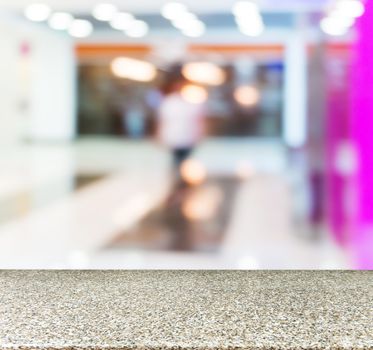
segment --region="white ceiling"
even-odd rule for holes
[[[76,13],[88,13],[97,2],[109,2],[117,4],[120,9],[140,14],[153,13],[158,13],[163,4],[168,0],[101,0],[34,0],[37,2],[43,2],[47,3],[55,10],[61,10],[70,11]],[[263,11],[272,12],[289,12],[320,11],[328,0],[258,0]],[[210,13],[229,12],[236,0],[178,0],[187,4],[191,10],[197,13]],[[26,6],[34,1],[32,0],[0,0],[0,9],[11,10],[21,10]]]

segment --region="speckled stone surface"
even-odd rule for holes
[[[0,271],[0,349],[157,349],[208,349],[373,349],[373,272],[313,272],[281,271],[275,272],[207,271]]]

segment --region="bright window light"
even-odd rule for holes
[[[69,29],[70,26],[74,19],[72,15],[68,13],[62,12],[56,12],[50,17],[48,22],[50,27],[53,29],[58,30],[65,30]]]
[[[113,60],[111,65],[111,69],[114,75],[120,78],[130,79],[131,80],[143,82],[149,82],[155,79],[157,74],[157,70],[155,66],[151,63],[135,59],[125,57],[121,57]]]
[[[183,76],[187,79],[196,83],[205,84],[209,85],[216,86],[220,85],[224,83],[226,79],[226,75],[223,69],[216,65],[210,62],[194,62],[192,63],[188,63],[183,66],[182,71]]]
[[[78,38],[82,38],[87,37],[93,32],[93,27],[92,23],[87,20],[77,19],[76,18],[71,24],[69,28],[69,34],[74,37]]]
[[[107,3],[102,3],[95,6],[92,12],[93,17],[98,20],[101,21],[108,21],[112,20],[114,16],[117,12],[117,8],[113,4]]]
[[[49,6],[45,4],[41,3],[35,3],[26,7],[25,11],[25,15],[28,20],[36,22],[41,22],[45,21],[49,18],[51,14],[51,10]]]
[[[161,12],[163,16],[164,17],[171,20],[182,16],[186,13],[188,12],[187,6],[182,3],[176,2],[170,2],[166,4],[162,8]]]
[[[114,29],[120,30],[124,30],[128,29],[132,25],[135,20],[134,16],[132,14],[124,12],[120,12],[120,13],[115,14],[113,18],[110,22],[111,27]]]

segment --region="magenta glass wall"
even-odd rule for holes
[[[358,20],[357,27],[357,37],[352,49],[351,92],[351,137],[356,150],[357,168],[354,180],[356,199],[356,204],[350,239],[352,251],[358,268],[369,269],[373,269],[373,0],[368,0],[366,3],[366,13]]]

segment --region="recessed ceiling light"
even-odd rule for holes
[[[364,14],[365,10],[365,6],[364,5],[361,1],[357,0],[339,0],[336,4],[335,12],[336,12],[342,17],[353,17],[355,18],[360,17]]]
[[[89,20],[75,19],[71,24],[69,28],[69,34],[74,37],[78,38],[82,38],[87,37],[91,34],[93,30],[93,26],[91,22],[87,21]]]
[[[205,34],[206,28],[203,22],[199,21],[195,22],[193,24],[186,28],[183,28],[182,31],[183,34],[190,37],[200,37]]]
[[[236,22],[239,27],[247,28],[248,27],[254,27],[263,26],[263,21],[260,15],[256,17],[254,17],[249,20],[248,20],[244,18],[236,18]]]
[[[149,27],[147,23],[143,21],[137,20],[133,22],[129,28],[125,30],[125,34],[130,37],[137,38],[143,37],[147,35],[149,31]]]
[[[261,17],[260,17],[255,20],[249,21],[237,21],[238,26],[240,31],[245,35],[254,37],[257,36],[261,35],[264,31],[265,28],[262,20]]]
[[[235,19],[240,31],[245,35],[255,37],[261,35],[265,29],[262,17],[258,6],[256,2],[252,1],[238,1],[233,8],[233,12],[235,16]]]
[[[333,12],[328,16],[325,18],[329,18],[336,23],[338,23],[340,26],[348,28],[353,26],[355,22],[356,19],[353,17],[349,17],[339,16],[335,13]]]
[[[100,21],[108,21],[112,20],[112,19],[117,12],[117,8],[113,4],[107,3],[102,3],[95,6],[92,12],[92,14],[94,18]]]
[[[255,2],[251,1],[239,1],[234,5],[233,10],[233,14],[236,16],[245,16],[249,15],[253,13],[259,13],[259,9],[257,4]]]
[[[124,30],[128,29],[132,25],[135,20],[134,16],[132,14],[125,12],[121,12],[116,14],[115,14],[113,18],[110,22],[111,27],[118,30]]]
[[[25,14],[26,18],[32,21],[37,22],[41,22],[46,21],[49,17],[51,13],[51,10],[49,6],[45,4],[41,3],[35,3],[26,7],[25,11],[24,15]]]
[[[161,12],[163,16],[164,17],[171,20],[181,16],[186,13],[188,12],[188,10],[185,4],[177,2],[170,2],[166,4],[163,7]]]
[[[56,12],[50,17],[48,22],[50,27],[53,29],[58,30],[67,30],[70,26],[74,19],[72,15],[68,13],[62,12]]]
[[[188,12],[183,16],[178,17],[172,20],[171,21],[174,27],[178,28],[179,29],[187,28],[188,27],[194,23],[199,21],[196,15],[193,14]]]
[[[242,34],[252,37],[256,37],[262,35],[264,31],[264,26],[254,26],[250,27],[240,27],[240,32],[241,30]]]
[[[323,19],[322,20],[320,24],[321,28],[323,31],[325,33],[332,36],[342,36],[348,33],[348,27],[346,26],[337,19],[339,18],[333,17],[327,17]]]

